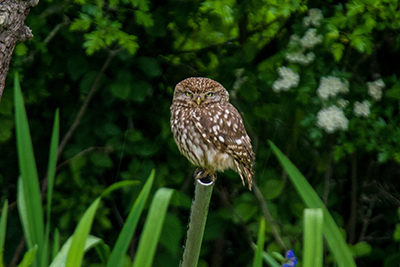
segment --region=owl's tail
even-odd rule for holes
[[[249,189],[251,192],[252,188],[252,184],[253,180],[252,179],[253,175],[253,171],[249,168],[240,164],[237,160],[234,160],[235,164],[237,168],[237,171],[241,178],[243,186],[245,186],[245,182],[243,176],[243,172],[247,180]]]

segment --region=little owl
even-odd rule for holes
[[[215,171],[223,171],[226,169],[234,169],[240,176],[244,186],[245,184],[243,176],[247,178],[249,189],[251,190],[252,184],[254,155],[249,137],[245,129],[240,115],[233,105],[229,103],[229,93],[221,84],[211,79],[198,77],[192,77],[184,80],[177,84],[175,88],[173,100],[171,107],[171,126],[173,135],[180,151],[193,165],[200,167],[196,170],[195,179],[201,179],[208,176],[212,179],[216,179]]]

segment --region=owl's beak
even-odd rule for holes
[[[199,97],[197,97],[196,101],[197,105],[200,105],[201,101],[201,98]]]

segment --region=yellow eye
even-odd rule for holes
[[[210,97],[214,95],[212,94],[214,93],[210,92],[206,94],[206,97]]]
[[[191,96],[193,94],[189,91],[187,91],[185,92],[186,96]]]

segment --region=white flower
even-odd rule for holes
[[[323,18],[323,15],[321,10],[319,9],[310,9],[308,13],[308,16],[305,16],[303,19],[303,25],[306,27],[312,26],[319,27],[320,25],[320,20],[324,19]]]
[[[371,105],[369,101],[365,100],[361,103],[357,101],[354,103],[354,107],[353,111],[356,116],[361,117],[367,118],[370,114],[370,107]]]
[[[246,76],[242,77],[237,77],[237,78],[234,83],[233,86],[233,90],[235,91],[239,90],[243,83],[245,83],[248,79],[248,77]]]
[[[289,47],[293,47],[297,46],[300,42],[300,38],[297,34],[293,34],[292,36],[291,34],[290,40],[288,45]]]
[[[303,65],[307,65],[313,61],[314,61],[315,57],[315,54],[312,52],[310,52],[306,55],[305,55],[300,51],[298,52],[286,53],[286,58],[289,62],[294,63],[298,63]]]
[[[308,15],[309,13],[309,17],[310,23],[312,26],[319,27],[320,25],[320,19],[321,21],[323,19],[323,15],[321,10],[320,9],[312,8],[314,9],[310,9]]]
[[[245,71],[245,69],[243,68],[239,68],[235,70],[235,76],[237,77],[241,77]]]
[[[322,100],[326,100],[330,97],[334,97],[339,93],[347,93],[349,90],[349,82],[347,81],[342,82],[340,78],[331,76],[327,76],[329,77],[322,77],[320,81],[320,84],[317,90],[317,92],[319,96]]]
[[[385,86],[385,85],[382,79],[379,79],[373,82],[367,82],[368,92],[368,93],[373,99],[377,101],[381,100],[382,96],[382,90]]]
[[[305,16],[303,19],[303,24],[305,27],[309,27],[311,23],[311,20],[309,16]]]
[[[291,89],[289,88],[297,87],[300,79],[299,75],[289,68],[285,67],[280,67],[279,69],[278,67],[278,71],[280,78],[276,80],[272,86],[272,88],[274,92],[284,91],[288,91]]]
[[[348,127],[348,120],[345,116],[342,110],[337,107],[338,106],[333,105],[328,108],[320,110],[317,115],[317,125],[328,133],[332,133],[336,131],[337,130],[341,130],[346,131]]]
[[[317,35],[317,30],[314,28],[310,28],[300,40],[301,45],[305,48],[311,49],[315,46],[321,43],[322,43],[323,38],[322,35]]]
[[[339,99],[337,102],[337,106],[338,104],[339,108],[343,109],[348,105],[348,101],[344,99]]]

